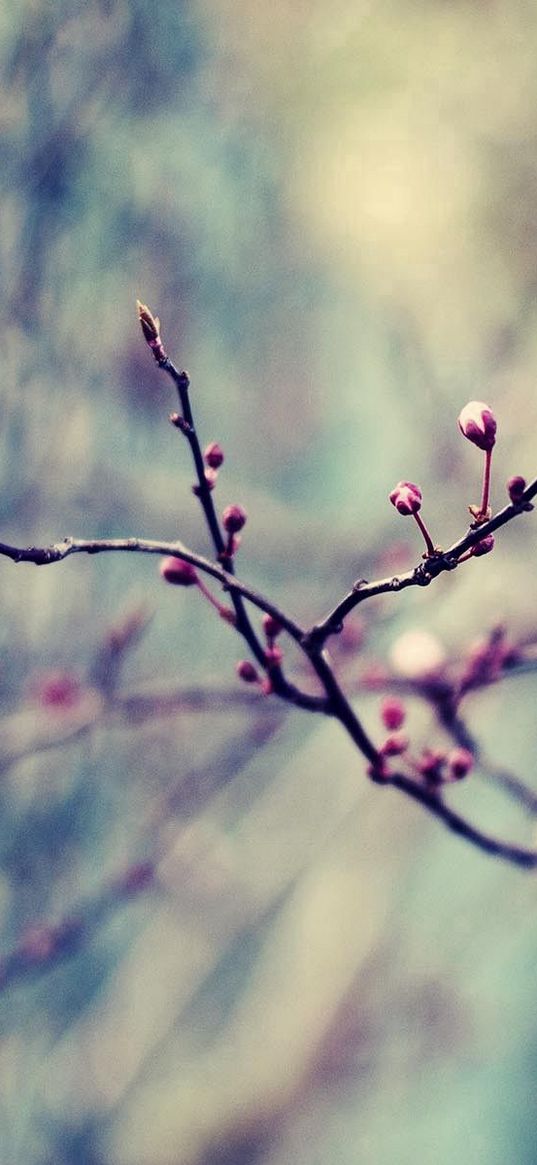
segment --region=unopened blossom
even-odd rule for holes
[[[471,556],[478,557],[488,554],[494,549],[495,541],[493,534],[489,534],[471,547],[470,554]]]
[[[220,445],[216,442],[212,442],[204,449],[204,459],[206,464],[213,470],[218,470],[224,462],[224,454]]]
[[[507,491],[511,502],[515,504],[520,502],[526,488],[526,481],[523,476],[516,475],[509,478],[507,485]]]
[[[257,670],[251,662],[247,660],[242,660],[237,663],[236,668],[237,675],[243,682],[250,683],[255,683],[259,682],[259,676]]]
[[[406,481],[400,481],[389,495],[389,499],[394,506],[401,515],[409,515],[416,514],[421,507],[422,501],[422,494],[420,488],[416,484]]]
[[[447,767],[448,779],[455,780],[459,780],[465,777],[471,770],[474,764],[474,758],[471,752],[464,748],[460,747],[452,750],[447,757]]]
[[[401,728],[406,716],[406,711],[405,706],[401,700],[396,697],[386,697],[381,706],[381,718],[384,725],[389,731],[396,731]]]
[[[462,410],[458,418],[458,424],[462,434],[479,448],[485,451],[489,451],[493,448],[496,438],[497,423],[491,409],[486,403],[479,401],[470,401]]]
[[[238,504],[228,506],[223,512],[222,517],[223,525],[227,533],[236,533],[242,529],[246,523],[247,517],[246,511]]]
[[[193,565],[176,557],[168,556],[162,560],[159,569],[161,577],[167,582],[174,585],[185,586],[197,585],[199,581],[197,573]]]

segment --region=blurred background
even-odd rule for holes
[[[192,401],[202,442],[218,440],[227,454],[215,495],[219,508],[236,501],[249,511],[237,571],[306,625],[326,612],[356,579],[412,566],[422,553],[416,534],[386,498],[399,478],[420,482],[433,540],[447,546],[465,529],[468,503],[479,501],[481,457],[457,432],[456,417],[468,399],[487,400],[499,419],[492,505],[503,506],[508,475],[534,476],[537,415],[537,9],[523,0],[275,0],[270,4],[166,0],[0,0],[0,156],[2,368],[0,387],[1,539],[20,545],[43,545],[61,536],[175,538],[207,553],[186,444],[166,420],[176,398],[141,339],[134,306],[137,295],[159,313],[167,349],[192,377]],[[6,1165],[367,1165],[534,1163],[536,1159],[535,879],[474,852],[396,794],[367,786],[363,763],[336,727],[242,689],[233,669],[244,648],[197,594],[164,586],[152,557],[76,557],[48,571],[1,560],[0,929],[0,1161]],[[448,661],[457,659],[499,622],[513,639],[535,631],[535,525],[525,517],[499,534],[494,554],[422,591],[371,604],[336,650],[352,686],[371,678],[356,704],[379,739],[379,701],[370,674],[382,677],[402,633],[427,629]],[[535,785],[535,680],[531,674],[476,693],[468,702],[472,728],[496,763]],[[533,824],[476,776],[452,803],[503,834],[531,841]],[[409,721],[416,745],[442,740],[429,708],[414,700]],[[310,684],[282,640],[294,677]]]

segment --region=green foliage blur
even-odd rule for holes
[[[220,508],[237,501],[249,512],[236,570],[306,625],[325,613],[359,576],[374,577],[391,557],[406,568],[420,560],[417,532],[388,505],[388,493],[399,478],[420,482],[433,539],[446,546],[462,533],[480,488],[481,458],[457,433],[456,416],[468,399],[487,400],[498,418],[492,505],[503,506],[508,475],[535,475],[537,340],[537,8],[521,0],[274,0],[270,5],[208,0],[0,0],[0,252],[2,367],[0,386],[0,539],[39,546],[63,536],[175,538],[210,554],[197,506],[186,444],[165,419],[177,401],[142,341],[134,310],[137,295],[160,315],[167,350],[191,374],[192,401],[202,442],[218,440],[227,454],[215,495]],[[195,593],[165,587],[152,558],[106,555],[38,570],[1,559],[0,937],[6,953],[44,921],[74,916],[129,862],[157,853],[159,890],[114,910],[71,957],[0,994],[0,1165],[430,1165],[529,1165],[536,1160],[533,879],[473,852],[395,795],[367,787],[361,760],[331,726],[302,713],[213,703],[127,723],[95,715],[103,647],[117,622],[140,610],[148,627],[124,663],[119,690],[236,689],[235,664],[244,649]],[[401,630],[425,627],[455,656],[499,621],[516,637],[535,630],[535,521],[529,515],[500,533],[494,553],[430,588],[375,607],[367,650],[382,663]],[[531,675],[473,698],[474,727],[498,762],[535,784],[535,686]],[[533,827],[475,779],[457,804],[509,836]],[[85,693],[73,717],[43,704],[43,686],[61,673]],[[415,707],[413,727],[424,740],[433,732],[426,710]],[[378,733],[378,697],[359,706]]]

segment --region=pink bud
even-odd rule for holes
[[[471,548],[470,553],[472,556],[479,557],[489,553],[494,549],[495,541],[493,534],[488,534]]]
[[[265,660],[268,667],[273,666],[278,666],[281,662],[283,658],[283,652],[278,646],[274,645],[265,651]]]
[[[242,529],[246,523],[247,517],[246,511],[239,505],[229,505],[223,512],[222,517],[223,526],[228,533],[236,533]]]
[[[214,488],[217,480],[218,474],[216,470],[209,467],[204,471],[204,479],[206,487],[211,492]],[[199,497],[201,493],[200,484],[196,483],[192,487],[192,491],[195,496]]]
[[[446,761],[446,756],[444,752],[427,748],[422,751],[418,764],[418,770],[425,779],[432,784],[438,784],[442,782],[443,776],[443,771]]]
[[[271,614],[265,614],[262,619],[262,624],[265,635],[268,640],[273,640],[281,633],[282,629],[280,624]]]
[[[473,766],[474,760],[472,753],[463,747],[452,750],[448,755],[447,760],[449,779],[454,780],[458,780],[464,778],[471,770]]]
[[[521,476],[516,475],[510,478],[507,483],[507,489],[509,497],[512,503],[516,504],[520,501],[526,488],[526,480]]]
[[[242,660],[237,663],[236,670],[238,677],[246,683],[255,683],[259,681],[259,676],[257,670],[249,660]]]
[[[220,445],[216,442],[211,442],[206,448],[204,452],[204,459],[206,463],[211,469],[216,470],[220,468],[224,461],[224,454]]]
[[[408,749],[409,743],[408,737],[403,733],[393,733],[386,739],[382,747],[382,754],[385,756],[395,756],[400,755]]]
[[[489,406],[483,402],[477,401],[470,401],[462,410],[458,418],[458,424],[462,434],[479,448],[489,452],[495,444],[497,424],[493,414]]]
[[[159,569],[161,577],[167,582],[174,585],[185,586],[189,586],[196,585],[198,581],[197,573],[193,565],[178,558],[172,556],[168,556],[162,560]]]
[[[399,513],[406,516],[417,513],[421,507],[422,499],[422,494],[420,488],[412,482],[400,481],[389,495],[389,499]]]
[[[56,711],[64,711],[73,709],[81,702],[83,691],[79,678],[68,672],[52,670],[41,675],[35,680],[33,686],[36,699],[42,707]]]
[[[395,697],[387,697],[383,702],[381,708],[381,716],[384,726],[390,731],[398,730],[404,722],[406,714],[406,710],[402,701]]]

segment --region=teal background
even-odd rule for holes
[[[140,3],[136,0],[1,0],[0,142],[2,375],[0,381],[0,537],[8,543],[42,545],[62,536],[180,538],[203,553],[210,551],[194,498],[187,446],[165,419],[175,404],[173,387],[153,365],[135,320],[137,295],[160,315],[168,351],[192,377],[192,400],[202,441],[219,440],[227,455],[215,494],[219,508],[236,501],[248,510],[238,573],[308,625],[360,578],[419,561],[419,539],[387,502],[399,478],[420,482],[432,538],[446,546],[465,529],[468,503],[478,501],[482,458],[457,432],[456,417],[468,399],[489,401],[498,419],[492,504],[502,506],[509,474],[535,475],[536,404],[537,11],[525,2],[300,0]],[[234,668],[244,649],[194,593],[164,587],[152,558],[105,555],[40,570],[1,561],[0,924],[2,951],[14,949],[38,922],[70,917],[127,863],[150,852],[158,856],[158,890],[110,912],[73,957],[10,988],[0,996],[0,1161],[9,1165],[377,1165],[528,1164],[535,1160],[535,891],[533,878],[474,852],[404,800],[365,784],[362,762],[335,726],[257,700],[231,708],[217,694],[238,691]],[[401,631],[430,629],[453,660],[500,621],[512,638],[535,632],[535,529],[530,515],[498,534],[495,552],[429,588],[370,604],[364,649],[338,658],[354,686],[367,660],[385,664]],[[124,665],[121,691],[208,688],[207,708],[138,720],[99,715],[93,667],[107,629],[141,605],[152,619]],[[467,713],[490,758],[535,785],[535,683],[531,673],[471,696]],[[534,825],[476,776],[453,793],[453,803],[503,835],[531,841]],[[52,668],[80,679],[83,703],[71,715],[41,707],[35,693]],[[442,740],[426,707],[410,701],[413,747]],[[379,694],[367,692],[356,703],[377,739]],[[80,739],[58,739],[93,712]]]

